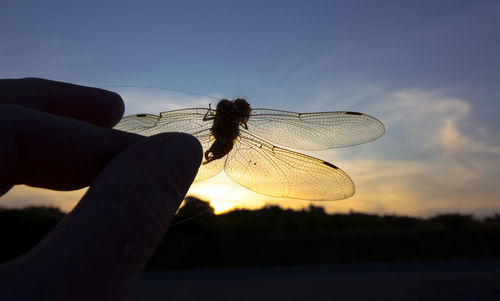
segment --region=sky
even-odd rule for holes
[[[421,216],[452,212],[485,216],[500,212],[500,5],[499,1],[147,1],[89,1],[4,1],[0,3],[0,78],[16,78],[33,76],[110,89],[121,94],[126,104],[126,113],[156,113],[176,108],[205,107],[215,100],[207,96],[230,98],[246,97],[252,106],[301,112],[322,111],[359,111],[375,116],[385,124],[387,133],[376,141],[353,147],[306,153],[333,163],[350,175],[356,185],[356,195],[346,200],[321,203],[261,196],[235,184],[222,173],[211,179],[193,185],[189,193],[211,200],[218,213],[236,207],[257,208],[267,203],[298,209],[314,204],[324,206],[328,212],[359,212]],[[70,210],[85,191],[57,192],[18,185],[0,199],[0,206],[51,205]],[[196,93],[181,93],[169,90],[140,88],[136,86],[162,87]]]

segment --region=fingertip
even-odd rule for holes
[[[124,113],[125,107],[122,97],[118,94],[112,91],[105,90],[99,89],[101,93],[99,93],[103,99],[102,104],[108,107],[105,111],[106,111],[106,116],[101,116],[102,125],[106,127],[112,127],[116,125],[121,119]]]
[[[59,82],[48,81],[52,84],[46,85],[49,92],[49,112],[88,122],[98,126],[111,127],[117,124],[123,115],[124,111],[124,103],[120,95],[114,92],[98,88],[77,85]]]
[[[179,202],[181,202],[195,178],[202,161],[202,148],[200,142],[194,136],[183,133],[163,133],[150,138],[155,139],[163,139],[159,151],[162,165],[164,169],[170,171],[176,184],[177,190],[180,195]]]
[[[153,191],[160,190],[162,192],[154,196],[163,195],[173,201],[173,205],[180,204],[197,174],[202,158],[202,148],[200,142],[193,136],[185,133],[169,132],[149,137],[145,137],[129,147],[123,150],[118,157],[108,164],[107,169],[112,170],[113,174],[110,179],[116,180],[121,183],[134,183],[133,186],[142,191]],[[130,184],[124,184],[125,187]]]
[[[30,78],[0,80],[0,88],[3,94],[0,100],[0,104],[8,104],[24,106],[37,110],[42,111],[91,123],[98,126],[111,127],[117,124],[123,115],[124,111],[124,103],[121,97],[117,93],[103,89],[50,80],[39,78],[30,77]]]
[[[156,135],[158,136],[167,135],[167,139],[164,142],[162,146],[162,152],[164,152],[168,155],[172,155],[171,153],[175,151],[179,152],[179,159],[187,159],[186,162],[180,162],[186,169],[193,170],[197,170],[201,164],[203,151],[200,141],[192,135],[178,132],[170,133]]]

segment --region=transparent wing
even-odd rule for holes
[[[183,109],[164,112],[160,113],[160,115],[144,114],[137,114],[124,117],[114,128],[117,129],[129,132],[140,134],[145,136],[149,136],[165,132],[181,132],[193,134],[209,129],[213,123],[212,119],[215,115],[215,110],[198,108],[193,108],[191,109]],[[207,121],[203,118],[207,116]]]
[[[275,197],[282,197],[321,201],[345,199],[354,194],[354,184],[347,174],[335,166],[322,160],[274,146],[246,132],[242,132],[233,149],[227,156],[224,171],[232,180],[249,189],[259,193]]]
[[[206,164],[202,164],[199,169],[196,177],[194,181],[197,182],[205,180],[216,175],[221,172],[224,166],[227,156],[220,159],[212,161]],[[206,130],[201,132],[195,133],[194,135],[200,142],[203,148],[203,155],[209,148],[214,140],[210,133],[210,130]]]
[[[268,109],[253,109],[247,124],[249,132],[273,143],[286,147],[307,150],[321,150],[339,147],[351,146],[371,141],[383,135],[385,131],[384,125],[376,118],[366,114],[354,112],[340,112],[299,113]]]
[[[215,110],[201,109],[183,109],[171,111],[163,112],[159,115],[145,114],[137,114],[124,117],[115,128],[121,130],[147,136],[149,136],[165,132],[182,132],[191,134],[199,140],[203,147],[203,153],[209,148],[213,141],[213,139],[210,134],[210,129],[213,122],[211,119],[215,114]],[[198,173],[194,181],[202,181],[216,175],[223,169],[225,157],[200,166]],[[208,111],[208,120],[203,120]]]

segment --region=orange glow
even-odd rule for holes
[[[237,184],[227,177],[223,172],[212,178],[193,184],[188,194],[210,202],[217,215],[237,208],[254,209],[260,208],[267,204],[276,204],[284,208],[299,210],[310,205],[321,206],[329,213],[347,213],[351,211],[381,214],[392,214],[418,216],[429,216],[437,213],[452,212],[472,213],[483,215],[498,211],[498,196],[490,190],[474,190],[469,194],[460,195],[445,193],[437,193],[434,187],[455,191],[478,181],[478,174],[459,165],[452,165],[447,162],[403,161],[384,161],[371,159],[355,160],[347,160],[338,155],[342,151],[323,153],[318,157],[337,164],[351,176],[356,185],[356,192],[353,197],[345,200],[329,202],[312,202],[303,200],[274,198],[255,193]],[[0,207],[22,207],[32,205],[56,206],[67,212],[73,208],[87,189],[70,192],[59,192],[42,189],[37,189],[21,185],[15,187],[0,199]],[[498,192],[497,185],[493,192]],[[449,179],[454,179],[452,184]]]
[[[253,202],[251,196],[249,196],[252,192],[242,187],[231,180],[223,173],[222,173],[210,179],[200,182],[194,183],[188,193],[188,195],[192,195],[204,200],[209,201],[211,205],[215,210],[215,214],[220,214],[236,208],[246,207],[256,208],[255,203],[264,204],[263,202]]]

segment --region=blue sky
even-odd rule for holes
[[[362,146],[311,154],[331,161],[350,174],[357,186],[357,195],[349,200],[325,204],[330,212],[356,210],[370,212],[427,215],[439,212],[456,211],[483,215],[500,211],[498,180],[500,176],[500,120],[500,3],[496,1],[185,1],[145,1],[141,2],[109,1],[5,1],[0,4],[0,78],[34,76],[95,86],[122,85],[141,85],[166,87],[231,98],[237,96],[247,97],[253,106],[298,111],[324,111],[343,110],[360,111],[376,116],[387,125],[387,134],[380,139]],[[128,113],[164,111],[176,107],[207,106],[211,99],[163,91],[126,88],[113,88],[124,96]],[[74,205],[73,194],[57,194],[20,187],[0,199],[0,205],[11,205],[18,201],[49,202],[68,208]],[[257,206],[267,201],[254,195],[238,196],[238,192],[232,192],[225,201],[227,206]],[[225,181],[221,178],[197,189],[207,191]],[[279,200],[280,204],[297,208],[308,203]]]

